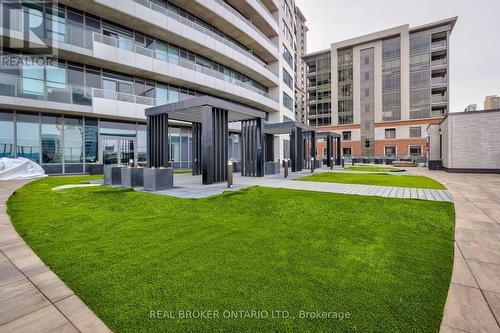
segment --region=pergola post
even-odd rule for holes
[[[312,163],[315,163],[317,154],[317,150],[316,143],[317,145],[316,138],[316,133],[315,131],[311,131],[310,133],[311,143],[311,148],[310,152],[311,156],[312,157],[310,158],[315,160],[310,162]],[[315,165],[312,167],[315,168]]]
[[[201,141],[201,124],[193,122],[192,125],[192,150],[191,148],[192,154],[192,174],[193,176],[201,174],[201,146],[202,148]]]
[[[227,110],[215,108],[209,105],[202,105],[201,142],[201,158],[202,180],[202,184],[212,184],[218,182],[222,182],[227,180],[227,171],[226,167],[228,158],[227,149],[228,127],[228,114]]]
[[[333,140],[334,140],[333,136],[331,134],[327,134],[326,138],[327,158],[327,165],[328,167],[332,167],[333,162],[334,164],[332,157],[333,159],[334,144]]]
[[[148,167],[167,167],[169,162],[169,148],[168,125],[168,114],[159,114],[157,115],[152,115],[147,117],[147,163]]]
[[[291,131],[290,136],[290,154],[292,165],[292,172],[297,172],[303,170],[304,156],[304,137],[302,128],[298,127],[294,127]]]
[[[337,137],[336,140],[336,159],[335,164],[337,165],[341,165],[341,141],[340,137]]]
[[[241,121],[241,166],[242,168],[241,172],[242,176],[255,176],[260,177],[264,176],[265,166],[265,138],[263,128],[263,120],[260,118],[250,120]]]

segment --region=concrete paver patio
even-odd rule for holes
[[[446,186],[454,199],[456,216],[455,235],[455,257],[452,278],[444,313],[441,332],[489,332],[496,333],[500,332],[500,186],[500,175],[489,174],[466,174],[448,173],[441,171],[431,171],[421,168],[415,168],[416,173],[433,178]]]
[[[333,183],[306,181],[295,181],[295,179],[312,174],[307,169],[300,172],[290,173],[288,178],[283,178],[283,173],[274,175],[268,175],[264,177],[243,177],[238,173],[234,173],[234,186],[230,189],[227,188],[227,183],[221,183],[209,185],[201,185],[201,176],[193,176],[190,174],[178,174],[174,176],[174,184],[175,188],[163,191],[158,191],[153,193],[161,194],[183,198],[201,198],[220,194],[227,190],[234,191],[256,185],[277,188],[283,188],[299,190],[307,190],[334,193],[362,195],[401,198],[408,198],[437,201],[445,201],[450,202],[454,200],[446,190],[424,189],[414,189],[398,187]],[[324,172],[338,172],[338,170],[331,170],[323,168],[315,170],[315,173]],[[140,187],[136,190],[142,190]]]
[[[106,326],[38,257],[17,233],[11,223],[6,211],[6,202],[9,196],[17,189],[30,181],[0,181],[0,333],[19,332],[111,332]]]

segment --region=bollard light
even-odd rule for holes
[[[330,157],[330,169],[333,169],[334,159],[333,157]]]
[[[284,174],[284,178],[287,178],[288,176],[288,167],[289,161],[288,159],[284,159],[283,162]]]
[[[314,159],[315,161],[314,157],[311,157],[311,173],[315,172],[314,171]]]
[[[227,182],[228,188],[232,188],[233,184],[233,164],[231,160],[227,162]]]

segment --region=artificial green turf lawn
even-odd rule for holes
[[[8,201],[8,211],[18,232],[42,259],[113,331],[157,332],[161,331],[184,332],[228,331],[269,332],[285,331],[306,332],[438,332],[451,275],[453,256],[453,207],[450,203],[360,196],[256,187],[203,199],[181,199],[102,186],[51,191],[52,187],[83,181],[85,177],[42,178],[19,189]],[[150,310],[172,311],[178,317],[178,310],[209,310],[219,310],[220,319],[150,319]],[[268,310],[268,319],[223,319],[224,310]],[[299,310],[350,313],[350,319],[298,319]],[[272,311],[288,311],[291,319],[271,318]]]
[[[192,170],[190,169],[175,169],[174,172],[174,174],[187,174],[192,173]]]
[[[359,184],[370,185],[391,186],[412,188],[433,189],[445,189],[445,187],[440,183],[430,178],[423,176],[396,175],[386,174],[363,174],[345,173],[324,172],[298,178],[295,180],[306,181],[325,182],[336,183]]]
[[[399,169],[390,167],[386,167],[366,166],[352,166],[350,167],[345,168],[345,170],[356,171],[379,172],[394,171],[399,170]]]

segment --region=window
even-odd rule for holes
[[[293,111],[293,100],[289,95],[284,92],[283,93],[283,106],[284,106],[290,110]]]
[[[285,46],[284,44],[283,46],[284,50],[283,53],[283,57],[285,61],[289,64],[292,69],[293,67],[293,58],[291,54]],[[314,63],[315,65],[315,62]]]
[[[395,156],[397,152],[396,147],[397,146],[385,146],[384,149],[384,155],[387,156]]]
[[[421,127],[410,127],[410,138],[420,138],[421,136]]]
[[[367,81],[371,78],[370,77],[369,72],[366,72],[364,75],[364,80]]]
[[[342,133],[342,140],[345,141],[350,141],[351,139],[351,131],[345,131],[343,132]]]
[[[422,156],[422,146],[420,145],[415,145],[413,146],[409,146],[409,155],[412,156]]]
[[[367,137],[365,140],[365,147],[368,148],[371,146],[371,143],[369,139]]]
[[[388,139],[395,139],[396,137],[396,129],[394,128],[390,129],[385,129],[385,138]]]
[[[5,157],[14,157],[14,121],[13,112],[5,110],[0,110],[0,158]]]
[[[369,65],[370,63],[370,58],[369,57],[365,57],[364,60],[365,65]]]
[[[365,89],[364,92],[365,97],[369,97],[370,95],[370,90],[369,89]]]
[[[346,156],[351,156],[352,154],[352,148],[348,147],[350,148],[343,148],[342,151],[343,155]]]
[[[283,67],[283,82],[291,89],[293,89],[293,80],[289,73]]]
[[[370,106],[371,105],[367,104],[365,106],[365,113],[370,113]]]

